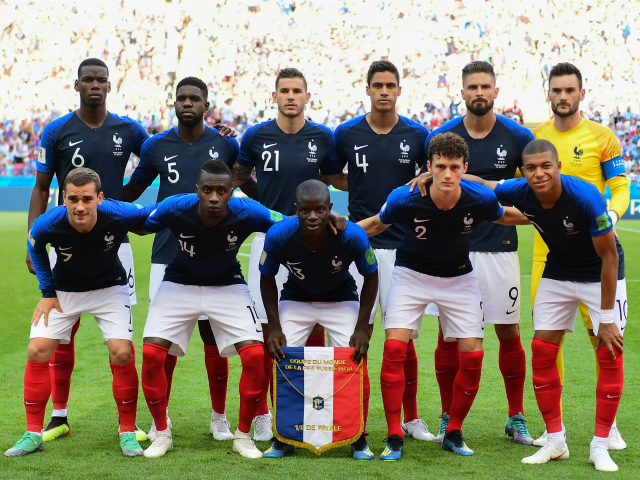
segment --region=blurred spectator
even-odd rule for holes
[[[631,173],[627,175],[631,183],[640,184],[640,167],[638,161],[635,161],[633,165]]]

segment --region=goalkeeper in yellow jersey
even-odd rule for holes
[[[628,208],[630,195],[619,144],[613,131],[598,123],[582,118],[579,112],[579,103],[584,99],[585,93],[582,84],[582,76],[578,68],[569,63],[560,63],[552,68],[549,74],[549,87],[548,100],[554,115],[553,119],[537,127],[534,131],[534,138],[548,140],[556,147],[562,167],[562,174],[575,176],[596,186],[603,195],[607,184],[611,190],[612,198],[607,211],[614,225]],[[535,235],[531,284],[532,307],[545,265],[549,250],[537,231]],[[626,448],[626,444],[622,438],[614,421],[608,439],[608,448],[618,450]],[[581,303],[580,311],[592,344],[596,349],[596,341],[587,307]],[[626,319],[628,305],[623,301],[615,304],[616,315]],[[557,361],[561,382],[565,381],[562,348],[560,348]],[[533,443],[542,447],[546,442],[546,433]],[[619,280],[624,279],[624,261],[622,260],[618,276]],[[619,255],[623,260],[622,248],[616,236],[616,243]]]

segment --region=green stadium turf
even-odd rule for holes
[[[45,452],[21,458],[0,458],[0,478],[242,478],[354,478],[420,478],[433,475],[443,478],[580,478],[597,474],[588,460],[589,445],[594,429],[595,397],[594,354],[583,326],[565,342],[566,381],[564,394],[565,422],[571,459],[539,466],[519,464],[522,457],[532,454],[535,448],[516,445],[504,436],[507,407],[502,378],[498,368],[498,341],[488,325],[482,383],[474,405],[464,425],[464,433],[476,456],[463,458],[443,451],[440,445],[407,438],[403,459],[395,464],[377,460],[366,463],[352,461],[348,447],[337,448],[319,456],[298,448],[293,456],[279,460],[247,460],[232,451],[232,442],[214,442],[208,431],[211,410],[201,341],[196,329],[187,356],[179,360],[174,377],[170,414],[174,427],[174,450],[161,459],[126,458],[121,455],[116,435],[118,424],[112,394],[108,355],[99,329],[91,317],[84,316],[76,341],[76,362],[68,408],[72,435],[46,444]],[[30,275],[25,267],[26,235],[26,213],[0,212],[0,291],[3,297],[0,306],[0,379],[0,446],[3,451],[12,446],[25,432],[25,416],[22,399],[23,377],[31,314],[40,297],[35,276]],[[640,395],[639,376],[640,256],[640,222],[620,221],[618,233],[626,252],[628,298],[630,302],[628,327],[625,331],[626,384],[618,417],[619,428],[628,444],[627,450],[611,453],[620,468],[616,478],[640,478],[640,417],[636,416]],[[433,364],[433,352],[436,345],[437,322],[433,316],[425,319],[417,345],[420,366],[419,411],[433,432],[438,430],[439,399]],[[378,322],[370,348],[370,369],[372,389],[368,440],[375,455],[381,454],[386,431],[379,385],[379,375],[384,334]],[[147,311],[151,237],[132,237],[136,266],[138,305],[134,307],[134,340],[138,351],[137,364],[141,371],[142,333]],[[519,227],[522,277],[522,336],[530,366],[531,319],[529,290],[533,235],[532,227]],[[238,413],[239,357],[231,358],[227,415],[235,431]],[[537,436],[545,429],[535,402],[529,370],[525,393],[525,412],[532,435]],[[137,423],[146,430],[152,422],[140,388]],[[250,246],[242,245],[240,258],[245,273]],[[257,445],[263,450],[268,447],[267,441]]]

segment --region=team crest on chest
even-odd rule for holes
[[[219,155],[217,151],[214,151],[215,147],[212,146],[210,150],[209,149],[209,154],[211,158],[215,160],[216,159],[220,156]]]
[[[409,163],[410,159],[409,158],[410,145],[406,143],[405,144],[406,140],[404,140],[400,142],[400,155],[399,162],[404,164]]]
[[[571,235],[579,233],[578,231],[574,230],[574,225],[573,223],[569,221],[568,216],[563,220],[563,224],[566,229],[566,233],[567,235]]]
[[[238,238],[235,234],[234,236],[232,230],[227,236],[227,240],[229,243],[227,247],[226,251],[230,251],[236,249],[237,247],[237,242]]]
[[[495,167],[498,168],[505,168],[507,167],[506,158],[508,152],[507,151],[503,146],[504,145],[500,145],[496,150],[497,158],[497,162],[495,163]]]
[[[112,138],[114,143],[114,153],[113,151],[114,156],[120,156],[123,154],[122,147],[122,143],[123,141],[121,137],[118,137],[118,133],[116,132],[113,136]]]
[[[570,165],[576,167],[580,167],[582,166],[582,162],[581,162],[584,151],[581,147],[581,145],[577,145],[573,150],[572,155],[573,153],[573,159],[570,160]]]
[[[313,138],[308,144],[308,149],[309,149],[307,161],[313,163],[317,162],[317,155],[316,157],[317,151],[317,145],[315,144]]]
[[[106,243],[106,248],[102,251],[106,252],[110,250],[114,245],[114,239],[115,239],[114,235],[110,234],[110,232],[106,232],[108,233],[104,236],[104,239]]]
[[[342,269],[343,262],[341,261],[336,261],[337,257],[337,256],[333,259],[332,260],[333,272],[331,273],[337,273],[341,271]]]
[[[474,221],[473,217],[472,219],[470,212],[468,215],[463,218],[464,226],[463,231],[460,233],[464,234],[468,234],[472,232],[472,225]]]

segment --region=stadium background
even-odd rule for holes
[[[112,90],[108,98],[108,110],[137,119],[153,134],[176,123],[171,99],[176,82],[191,74],[208,82],[212,107],[205,120],[231,124],[241,135],[249,126],[277,115],[270,98],[277,69],[293,65],[306,73],[312,98],[305,114],[311,119],[332,127],[368,110],[364,78],[370,61],[387,57],[402,73],[398,112],[433,128],[465,111],[460,98],[460,68],[471,60],[487,60],[495,66],[500,92],[494,108],[530,127],[549,119],[545,81],[551,66],[563,60],[576,64],[584,74],[586,99],[581,106],[584,116],[612,127],[620,141],[633,197],[628,215],[640,216],[640,110],[638,91],[640,80],[640,2],[619,0],[403,1],[221,1],[16,1],[0,0],[0,289],[2,296],[0,315],[1,398],[0,441],[8,447],[23,428],[22,379],[30,316],[38,297],[37,282],[24,265],[26,213],[1,211],[27,209],[42,128],[50,121],[78,107],[78,97],[73,88],[78,63],[88,56],[100,57],[109,65]],[[158,462],[121,459],[115,439],[117,420],[110,392],[106,352],[92,318],[85,318],[78,336],[77,360],[70,401],[73,436],[47,445],[47,453],[15,461],[0,458],[0,478],[45,478],[54,476],[115,478],[124,476],[159,475],[192,478],[208,475],[232,478],[254,475],[339,478],[345,475],[383,477],[402,474],[473,475],[478,478],[550,474],[561,479],[594,473],[588,463],[588,442],[592,433],[595,382],[593,354],[585,333],[579,329],[566,341],[567,389],[564,398],[572,460],[533,472],[518,463],[527,451],[507,441],[501,433],[506,407],[497,360],[497,340],[488,334],[482,387],[464,430],[478,454],[470,459],[451,459],[437,445],[411,441],[400,465],[353,464],[340,449],[316,458],[303,452],[281,462],[248,462],[230,453],[230,444],[215,442],[207,435],[208,397],[200,338],[194,338],[188,356],[179,362],[171,404],[172,418],[177,425],[175,451]],[[637,407],[639,402],[637,300],[640,296],[640,225],[632,220],[621,220],[617,230],[626,251],[630,325],[626,332],[626,385],[618,419],[629,449],[614,453],[622,478],[640,477]],[[432,367],[437,324],[428,317],[417,345],[420,362],[419,411],[435,430],[440,406]],[[383,334],[377,327],[371,346],[372,403],[370,444],[377,455],[383,449],[384,421],[378,383]],[[136,344],[140,345],[146,307],[151,239],[134,237],[139,303],[135,308]],[[532,229],[520,228],[523,305],[529,305]],[[229,388],[228,414],[233,424],[237,415],[239,362],[233,360]],[[525,402],[532,434],[544,429],[528,379]],[[530,313],[523,312],[523,343],[530,358]],[[140,393],[139,423],[147,429],[151,420]],[[138,158],[131,156],[127,176],[134,170]],[[240,256],[245,273],[248,257]],[[248,256],[249,243],[241,251]]]

